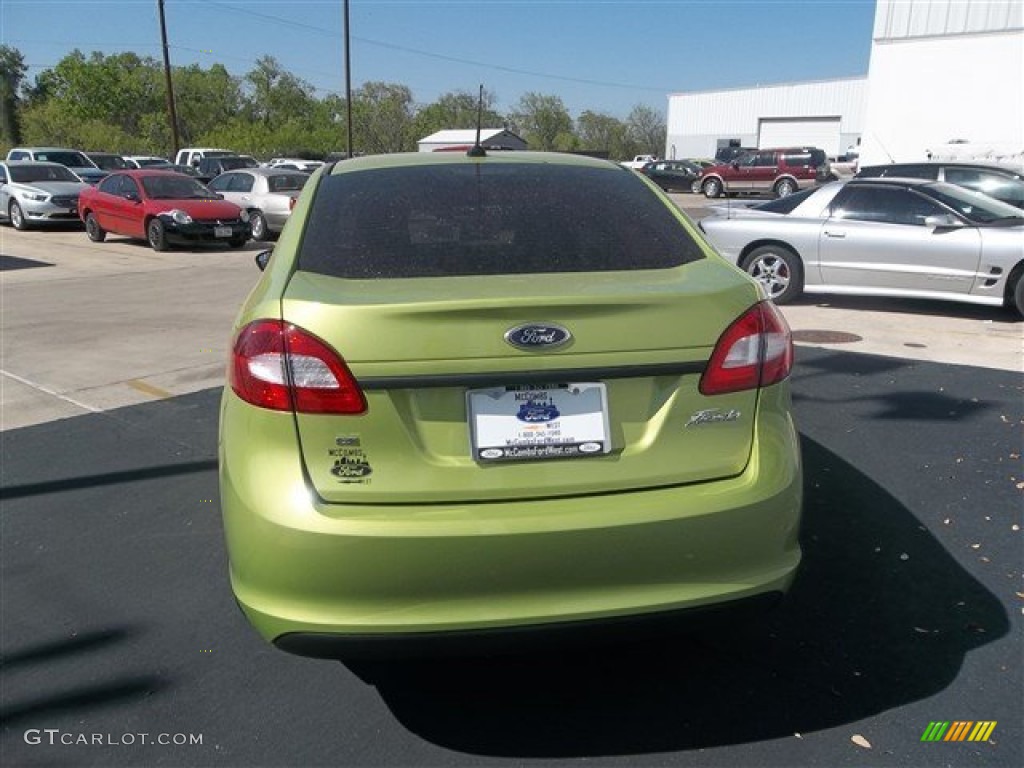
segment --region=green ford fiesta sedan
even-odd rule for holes
[[[786,322],[753,281],[718,256],[684,215],[645,178],[606,161],[547,153],[505,152],[479,157],[453,153],[369,156],[323,167],[308,182],[265,271],[237,317],[220,423],[220,487],[233,590],[248,619],[264,637],[292,653],[339,657],[400,654],[469,640],[575,633],[770,601],[788,589],[800,560],[801,463],[790,403],[791,338]]]

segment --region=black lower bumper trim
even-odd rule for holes
[[[762,615],[779,603],[783,593],[773,592],[729,602],[675,611],[523,626],[434,632],[358,634],[345,635],[322,633],[286,633],[272,641],[281,650],[303,656],[334,659],[403,659],[520,653],[574,646],[631,641],[666,633],[709,629],[743,623]]]

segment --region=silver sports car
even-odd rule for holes
[[[752,208],[731,209],[718,205],[716,214],[702,220],[699,225],[721,254],[757,279],[776,304],[791,301],[803,292],[941,299],[1015,308],[1024,316],[1024,211],[968,189],[940,182],[882,178],[831,183]]]

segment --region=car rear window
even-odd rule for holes
[[[308,220],[297,263],[301,270],[350,279],[360,279],[665,269],[703,258],[703,252],[675,216],[636,174],[606,169],[535,163],[485,163],[419,166],[342,173],[321,180]]]

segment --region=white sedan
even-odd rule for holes
[[[769,297],[777,303],[789,302],[804,292],[953,300],[978,304],[1014,307],[1024,316],[1024,212],[985,195],[942,182],[884,178],[831,183],[745,210],[716,206],[716,213],[698,224],[718,251],[761,283]]]

